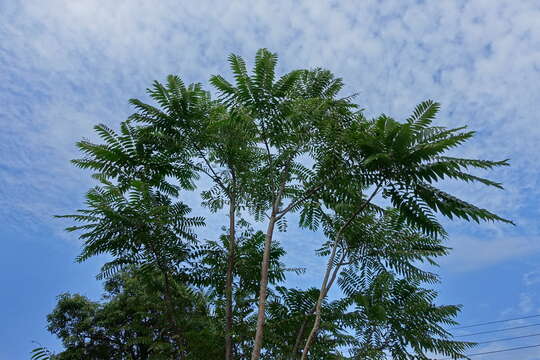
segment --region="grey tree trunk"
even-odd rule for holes
[[[258,313],[256,331],[254,346],[252,352],[251,360],[259,360],[262,346],[264,332],[266,300],[267,296],[268,277],[271,246],[276,219],[275,206],[271,214],[266,234],[262,265],[258,307]]]

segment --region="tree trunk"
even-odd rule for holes
[[[159,253],[151,241],[146,244],[155,257],[156,264],[158,268],[161,272],[164,278],[164,295],[166,306],[166,314],[168,318],[169,322],[169,326],[172,327],[176,345],[178,346],[178,359],[182,360],[185,359],[183,351],[182,337],[182,332],[176,320],[174,312],[174,305],[172,297],[171,287],[168,268],[163,263],[161,257]]]
[[[301,360],[306,360],[308,355],[309,349],[320,327],[321,319],[321,313],[322,303],[335,279],[337,275],[337,271],[341,265],[341,264],[337,266],[337,270],[333,274],[329,284],[329,281],[333,266],[338,245],[341,241],[341,236],[343,232],[354,220],[369,204],[373,199],[380,189],[381,185],[379,182],[374,191],[370,196],[352,215],[342,227],[338,230],[332,249],[331,254],[328,260],[327,267],[323,280],[315,309],[315,321],[311,331],[306,341],[302,354]]]
[[[162,270],[164,275],[165,287],[165,299],[167,303],[168,312],[167,310],[169,320],[174,330],[176,339],[176,343],[179,348],[178,351],[178,359],[184,359],[185,357],[183,351],[182,336],[182,332],[176,320],[174,313],[174,306],[171,293],[171,288],[170,284],[169,275],[166,270]]]
[[[297,334],[296,340],[291,353],[291,359],[293,360],[297,359],[297,354],[299,346],[301,341],[310,316],[311,316],[313,312],[311,310],[306,316],[305,320],[303,321],[301,326]]]
[[[251,360],[259,360],[262,346],[265,320],[265,310],[267,294],[268,277],[270,258],[270,254],[271,246],[276,219],[276,206],[274,205],[269,221],[265,239],[265,244],[261,269],[261,275],[259,296],[257,324],[254,345],[252,353]]]
[[[340,242],[336,239],[332,248],[331,254],[328,260],[327,269],[324,276],[323,281],[318,299],[316,304],[315,311],[315,321],[311,331],[309,335],[302,353],[301,360],[306,360],[311,344],[313,341],[320,326],[321,317],[321,313],[322,303],[325,297],[327,292],[326,290],[332,267],[335,257],[338,243]]]
[[[233,360],[233,342],[232,338],[233,324],[233,303],[232,299],[233,295],[233,282],[235,258],[236,247],[235,228],[235,201],[234,197],[231,197],[229,207],[229,234],[228,257],[225,291],[226,304],[225,305],[226,309],[225,332],[225,360]]]

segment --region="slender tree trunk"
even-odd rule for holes
[[[353,214],[342,227],[338,230],[327,265],[327,268],[324,276],[319,295],[315,308],[315,322],[309,335],[302,353],[301,360],[306,360],[308,355],[309,349],[320,327],[321,319],[321,313],[322,303],[335,279],[337,275],[337,271],[333,272],[332,277],[329,284],[330,275],[333,267],[336,254],[337,248],[341,241],[341,236],[343,232],[352,222],[369,204],[378,192],[380,190],[381,184],[379,184],[370,196]],[[338,269],[342,265],[338,265]]]
[[[164,275],[165,287],[165,299],[167,303],[168,312],[168,317],[170,322],[173,327],[176,337],[177,337],[176,342],[179,348],[178,353],[179,359],[183,359],[185,358],[182,347],[183,347],[182,340],[182,333],[174,315],[174,306],[171,293],[171,288],[170,284],[169,275],[166,270],[162,270]]]
[[[339,242],[337,238],[334,242],[330,256],[328,260],[327,269],[325,273],[321,287],[320,293],[315,307],[315,321],[311,331],[309,335],[302,353],[301,360],[307,359],[307,355],[312,342],[313,341],[320,326],[321,317],[321,313],[322,303],[325,297],[328,282],[335,257],[338,243]]]
[[[292,359],[296,359],[298,350],[304,333],[309,320],[310,316],[314,314],[316,310],[316,304],[306,315],[306,317],[297,333],[296,339],[292,351]],[[343,261],[343,256],[339,263],[336,267],[324,291],[323,299],[327,294],[329,290],[333,284],[336,278]]]
[[[155,258],[156,264],[158,268],[162,273],[164,278],[164,284],[165,288],[164,294],[166,305],[166,311],[169,322],[169,326],[171,326],[174,334],[176,338],[175,341],[178,347],[178,359],[182,360],[186,358],[185,357],[182,348],[183,348],[182,339],[182,333],[174,315],[174,305],[172,297],[170,280],[169,277],[169,272],[167,268],[163,263],[159,253],[151,241],[146,244]]]
[[[296,340],[291,353],[291,360],[293,360],[297,358],[297,353],[306,327],[310,316],[312,315],[313,311],[310,311],[306,316],[297,334]]]
[[[270,258],[270,253],[274,229],[276,221],[277,205],[274,204],[269,221],[265,239],[265,244],[262,263],[258,308],[258,313],[256,331],[254,346],[252,352],[251,360],[259,360],[262,346],[265,320],[265,310],[267,294],[268,277]]]
[[[230,197],[229,212],[229,234],[228,257],[225,291],[226,304],[225,305],[226,309],[225,332],[225,360],[233,360],[233,342],[232,338],[233,324],[233,303],[232,299],[233,295],[233,282],[235,258],[236,247],[235,228],[235,200],[234,195]]]

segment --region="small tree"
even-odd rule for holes
[[[328,194],[321,196],[322,202],[313,202],[309,214],[319,214],[320,218],[329,219],[331,229],[328,233],[333,242],[329,255],[327,269],[323,277],[315,324],[305,345],[303,359],[307,358],[309,348],[317,333],[321,317],[320,305],[334,276],[339,269],[339,261],[333,274],[336,258],[346,232],[357,220],[361,222],[364,211],[370,207],[375,196],[380,192],[383,198],[387,198],[397,210],[405,223],[428,235],[445,237],[446,233],[435,216],[436,211],[449,218],[457,217],[466,220],[511,222],[499,216],[460,199],[435,187],[437,181],[449,178],[466,182],[477,182],[502,189],[501,184],[470,174],[467,170],[473,168],[488,169],[507,165],[507,161],[492,161],[449,157],[444,154],[447,150],[458,146],[473,136],[474,132],[465,132],[463,128],[451,129],[430,126],[440,106],[436,103],[428,101],[419,105],[405,123],[400,123],[384,115],[370,121],[366,120],[361,114],[345,128],[332,138],[333,152],[338,154],[321,159],[326,173],[324,177],[332,176],[333,181]],[[323,208],[331,208],[335,214],[333,218],[323,214]],[[348,256],[345,248],[341,255],[346,260]],[[310,216],[307,223],[312,223],[314,215]],[[371,194],[364,198],[365,191]]]
[[[63,294],[58,297],[58,302],[52,313],[48,315],[48,330],[62,340],[65,350],[52,358],[57,360],[72,359],[123,359],[140,360],[177,358],[179,350],[176,339],[170,333],[168,325],[170,319],[167,307],[160,298],[164,291],[160,273],[154,272],[152,277],[148,272],[132,267],[113,275],[104,283],[103,302],[94,302],[78,294]],[[221,331],[217,318],[213,316],[208,306],[206,296],[178,283],[170,292],[175,302],[175,319],[182,329],[183,348],[187,359],[217,358],[221,353],[223,342]]]

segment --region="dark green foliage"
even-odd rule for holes
[[[158,273],[153,277],[135,270],[120,273],[106,281],[103,302],[94,302],[78,294],[64,294],[59,296],[57,306],[48,317],[48,329],[62,340],[65,350],[52,359],[128,359],[132,360],[155,359],[171,359],[178,353],[177,344],[168,334],[167,324],[168,320],[167,311],[160,296],[163,292]],[[173,293],[176,308],[175,315],[182,326],[185,345],[188,349],[185,359],[195,359],[218,358],[222,341],[219,324],[210,311],[204,295],[183,286],[177,286]]]
[[[507,161],[492,161],[456,158],[445,156],[447,151],[462,144],[473,136],[475,132],[467,131],[463,128],[449,129],[441,127],[432,127],[431,124],[439,108],[439,104],[429,101],[417,105],[413,115],[405,123],[400,123],[384,115],[372,120],[359,119],[351,128],[344,141],[348,153],[353,164],[374,175],[373,184],[380,183],[383,187],[383,196],[387,197],[409,223],[429,234],[445,234],[435,217],[434,212],[438,212],[451,219],[455,217],[477,221],[496,221],[511,222],[484,209],[479,208],[435,187],[434,183],[444,179],[452,179],[467,182],[477,182],[502,189],[500,184],[485,178],[472,175],[468,171],[472,169],[488,169],[508,165]]]
[[[54,355],[55,354],[45,347],[40,346],[36,348],[34,348],[31,352],[31,360],[49,360],[53,359]]]
[[[129,122],[122,122],[120,135],[103,124],[95,126],[96,131],[106,144],[94,144],[86,140],[81,141],[76,144],[85,157],[71,161],[77,166],[84,169],[90,169],[98,172],[93,176],[99,179],[113,179],[117,182],[120,189],[124,191],[128,189],[134,181],[148,184],[167,194],[178,195],[180,189],[193,189],[196,175],[189,166],[185,163],[187,154],[169,149],[159,152],[155,152],[148,140],[149,134],[134,126]],[[180,186],[174,185],[167,181],[167,177],[173,177],[179,181]]]

